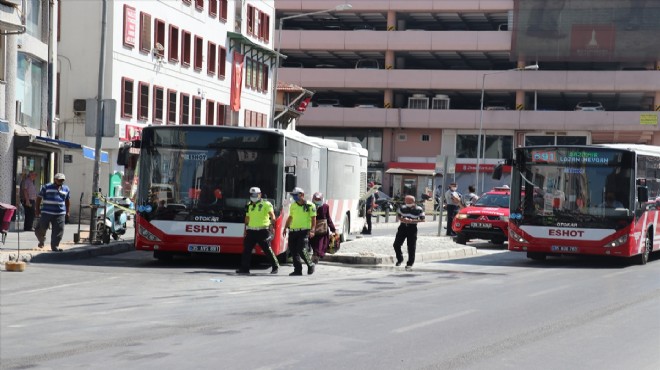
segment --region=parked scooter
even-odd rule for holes
[[[126,212],[120,208],[115,206],[115,203],[123,207],[129,208],[132,206],[132,202],[127,198],[110,198],[108,202],[102,202],[100,207],[96,209],[96,230],[97,236],[100,236],[102,243],[109,244],[111,235],[114,240],[118,240],[120,235],[124,235],[126,233],[128,217]]]

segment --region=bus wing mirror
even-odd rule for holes
[[[498,164],[494,169],[492,176],[492,179],[496,180],[500,180],[502,176],[503,170],[503,164]]]
[[[648,187],[644,186],[638,186],[637,189],[637,194],[638,202],[640,203],[644,203],[648,202],[649,198],[648,193]]]
[[[297,185],[297,177],[295,174],[291,173],[287,173],[285,176],[285,188],[287,192],[287,193],[293,191],[293,190]]]

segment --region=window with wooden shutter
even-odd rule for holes
[[[179,28],[173,25],[169,25],[169,44],[168,57],[170,61],[175,61],[175,62],[179,60]]]
[[[202,106],[201,97],[195,96],[193,98],[193,124],[196,125],[201,125],[201,112]]]
[[[180,93],[180,97],[181,95],[180,112],[180,125],[186,125],[190,124],[190,98],[189,94]]]
[[[164,107],[164,88],[160,86],[154,86],[153,91],[153,121],[163,123]]]
[[[124,77],[122,80],[122,84],[121,109],[121,113],[122,117],[127,118],[131,118],[133,115],[133,108],[134,80]]]
[[[223,46],[219,46],[218,57],[218,78],[224,78],[226,74],[226,50]]]
[[[220,0],[219,3],[219,11],[220,15],[219,19],[222,21],[226,21],[227,20],[228,8],[228,1],[226,0]]]
[[[182,65],[186,66],[190,66],[191,54],[191,33],[187,31],[183,30],[182,33],[182,38],[181,42],[182,42],[181,52],[182,54],[181,59]]]
[[[154,40],[155,44],[154,46],[156,55],[163,57],[165,54],[165,23],[163,20],[157,19],[155,21],[155,27]]]
[[[225,110],[227,106],[221,103],[218,103],[217,110],[217,125],[226,125],[226,112]]]
[[[217,49],[216,44],[209,41],[208,43],[207,52],[207,73],[210,75],[215,75],[217,66],[216,61],[216,57]]]
[[[206,126],[210,126],[214,125],[215,113],[215,103],[214,101],[209,99],[206,103]]]
[[[145,82],[139,82],[138,87],[138,94],[139,92],[138,99],[138,120],[148,120],[149,95],[149,84]]]
[[[151,15],[140,11],[140,43],[139,41],[140,50],[144,52],[150,53],[152,48],[151,35],[152,26],[151,23]]]
[[[199,36],[195,36],[194,41],[195,39],[195,46],[194,55],[195,53],[194,62],[194,69],[199,71],[202,70],[203,64],[203,38]]]
[[[176,117],[177,95],[177,91],[175,90],[168,90],[167,111],[167,123],[170,124],[176,124]]]

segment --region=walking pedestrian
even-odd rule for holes
[[[446,225],[447,231],[446,236],[456,236],[456,233],[452,230],[452,226],[453,220],[461,206],[461,194],[457,190],[457,183],[450,183],[448,189],[445,194],[445,199],[447,206],[447,220]]]
[[[279,269],[279,264],[275,255],[270,245],[272,238],[275,221],[276,221],[272,205],[269,201],[262,199],[261,189],[257,187],[249,188],[250,200],[246,207],[244,238],[241,267],[235,272],[239,274],[250,274],[251,257],[253,249],[258,244],[266,257],[270,258],[272,267],[270,274],[277,274]]]
[[[319,192],[315,192],[312,198],[312,201],[316,208],[316,222],[315,233],[310,241],[313,252],[312,260],[315,264],[324,257],[329,246],[331,235],[336,232],[334,224],[330,215],[329,205],[324,203],[323,194]]]
[[[405,239],[407,243],[408,258],[405,269],[410,272],[415,261],[415,257],[417,234],[417,223],[425,221],[425,216],[423,208],[419,206],[415,203],[415,198],[411,195],[407,195],[404,200],[405,204],[398,208],[396,220],[400,222],[395,238],[393,247],[395,251],[397,261],[395,266],[400,266],[403,261],[402,246]]]
[[[309,238],[314,236],[314,232],[316,225],[316,210],[314,204],[304,199],[304,190],[296,186],[291,193],[294,201],[289,208],[289,215],[286,221],[282,236],[286,237],[288,229],[290,229],[288,244],[289,248],[293,257],[294,270],[289,276],[295,276],[302,275],[302,262],[304,261],[308,268],[307,272],[310,276],[315,270],[315,266],[308,253]]]
[[[369,236],[372,232],[372,214],[375,207],[375,197],[374,193],[378,190],[374,189],[375,185],[372,181],[368,185],[368,190],[367,194],[369,194],[365,201],[365,216],[366,224],[361,233]]]
[[[43,248],[45,244],[45,237],[49,224],[52,228],[51,237],[51,251],[63,251],[58,247],[63,235],[65,223],[70,214],[70,189],[64,184],[66,176],[62,173],[58,173],[54,175],[54,182],[43,185],[40,190],[36,202],[35,211],[35,215],[40,217],[39,221],[35,230],[35,234],[39,242],[38,247]]]
[[[35,182],[37,175],[35,171],[30,171],[26,177],[22,181],[20,186],[21,192],[21,201],[23,205],[25,218],[24,221],[24,231],[32,231],[34,230],[33,226],[35,215],[37,192]]]

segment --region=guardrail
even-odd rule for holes
[[[390,222],[390,217],[394,217],[391,222],[395,222],[396,212],[392,211],[392,212],[388,211],[382,212],[384,211],[376,211],[372,213],[372,222],[380,223],[381,221],[385,223]],[[442,217],[443,210],[438,211],[434,210],[430,211],[425,211],[426,218],[429,219],[431,215],[433,216],[432,221],[436,221],[438,216]]]

